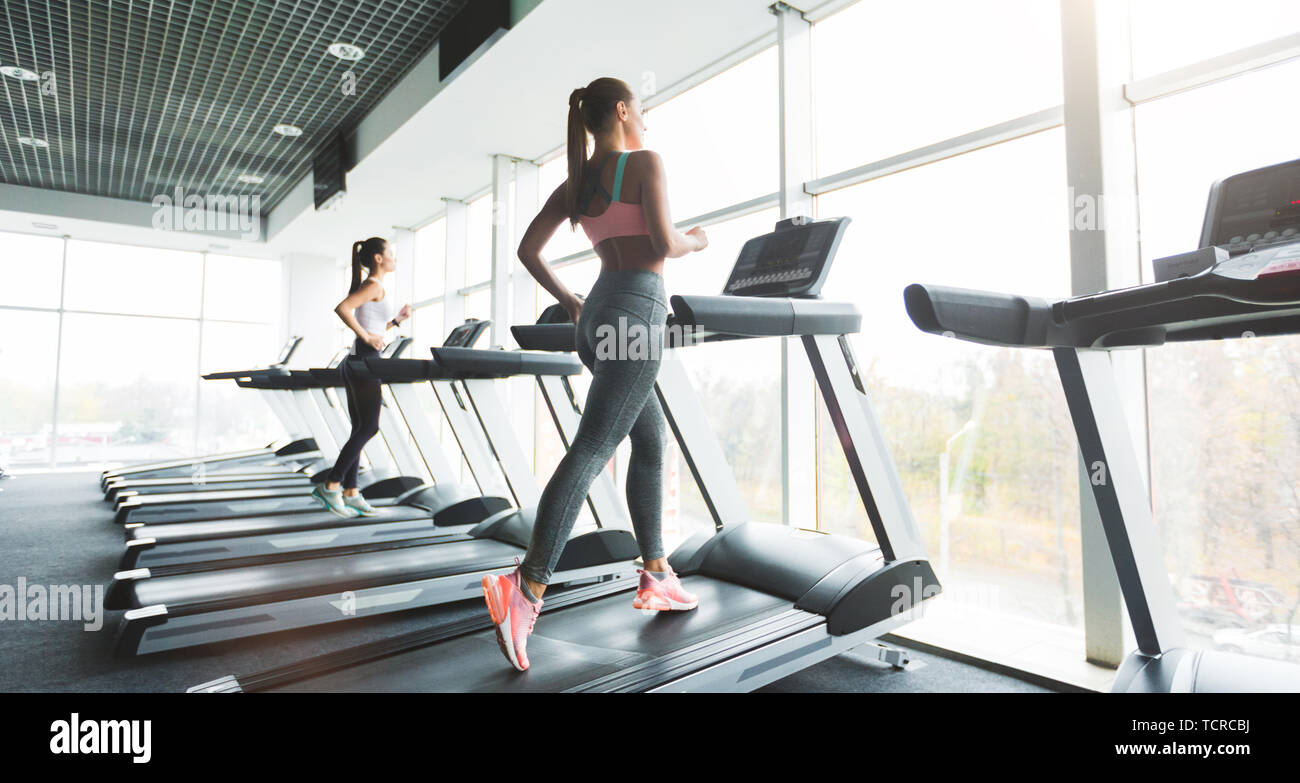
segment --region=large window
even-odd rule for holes
[[[61,238],[16,234],[5,234],[6,252],[0,255],[0,275],[7,283],[0,287],[0,306],[7,305],[47,308],[59,308],[61,295],[64,242]]]
[[[1050,354],[979,346],[920,333],[905,313],[902,292],[909,283],[924,282],[1062,298],[1070,293],[1062,131],[1045,132],[820,196],[818,214],[853,218],[825,288],[855,302],[863,314],[862,332],[852,338],[868,390],[931,557],[945,585],[945,598],[928,611],[930,624],[947,623],[946,633],[978,642],[988,633],[1033,621],[1042,628],[1079,626],[1082,619],[1076,442]],[[824,530],[872,539],[872,532],[829,419],[823,413],[819,427],[819,522]],[[927,209],[939,192],[952,209]],[[923,241],[937,233],[960,241]]]
[[[38,312],[0,308],[0,401],[0,465],[10,469],[34,465],[47,465],[52,457],[51,442],[53,431],[53,401],[56,374],[59,319],[57,312]]]
[[[440,296],[445,288],[446,236],[446,219],[439,219],[415,232],[415,260],[413,301],[423,301]]]
[[[813,51],[817,166],[819,174],[829,174],[914,149],[1059,104],[1062,100],[1059,3],[1040,0],[932,0],[922,3],[860,2],[815,26]]]
[[[777,51],[773,47],[648,111],[646,145],[664,157],[672,219],[681,220],[774,192],[779,186]]]
[[[186,318],[196,318],[200,315],[203,281],[203,259],[202,254],[78,240],[68,240],[63,305],[66,309]]]
[[[6,401],[0,414],[0,464],[11,468],[89,465],[163,459],[262,445],[284,433],[259,398],[227,381],[208,383],[198,379],[201,372],[266,364],[273,359],[281,336],[282,288],[280,262],[78,240],[5,234],[6,246],[20,251],[0,262],[0,270],[21,260],[28,285],[21,297],[0,297],[0,392]]]
[[[1268,643],[1269,626],[1300,625],[1296,611],[1300,603],[1300,503],[1294,469],[1300,450],[1300,336],[1169,345],[1147,351],[1152,500],[1170,574],[1191,646],[1232,650],[1300,661],[1300,632]],[[1300,157],[1294,132],[1300,112],[1292,103],[1273,99],[1300,80],[1300,62],[1293,62],[1144,104],[1136,110],[1144,273],[1149,277],[1152,259],[1196,247],[1210,184],[1223,176]],[[1252,123],[1233,123],[1217,108],[1226,105],[1259,105]]]
[[[588,250],[592,247],[581,227],[573,227],[566,221],[555,233],[543,251],[543,257],[550,261]],[[567,158],[563,155],[539,166],[539,199],[543,202],[559,187],[567,181]]]
[[[1130,0],[1133,76],[1140,78],[1180,67],[1265,41],[1300,32],[1300,4],[1290,0],[1236,0],[1226,3],[1216,0]]]

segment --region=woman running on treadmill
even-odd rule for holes
[[[356,335],[351,355],[358,358],[377,357],[385,346],[384,333],[411,317],[410,305],[404,305],[396,315],[384,281],[396,268],[396,258],[392,245],[383,238],[373,237],[352,245],[352,276],[349,294],[333,310]],[[341,518],[373,516],[378,513],[358,491],[358,470],[362,449],[378,431],[382,400],[380,383],[376,380],[359,379],[350,373],[345,359],[342,369],[352,430],[323,486],[318,484],[311,495],[328,510]],[[363,281],[362,266],[368,272]]]
[[[521,565],[510,575],[483,577],[483,590],[502,651],[517,670],[527,670],[526,644],[540,610],[544,593],[590,487],[626,436],[632,445],[625,493],[644,566],[633,605],[636,610],[681,611],[695,609],[699,599],[684,589],[666,560],[662,542],[662,505],[665,450],[665,418],[653,389],[660,365],[659,351],[617,350],[626,346],[597,346],[608,335],[645,334],[661,338],[668,310],[662,275],[664,261],[707,248],[707,234],[697,226],[684,234],[676,230],[670,218],[663,161],[655,152],[644,149],[644,126],[640,102],[625,81],[601,77],[570,94],[568,118],[568,180],[551,194],[521,240],[518,255],[526,269],[568,312],[576,325],[577,353],[593,375],[581,420],[571,446],[541,494],[529,548]],[[569,290],[540,255],[543,248],[564,221],[582,226],[601,261],[601,273],[585,300]],[[591,157],[587,158],[587,132],[596,140]]]

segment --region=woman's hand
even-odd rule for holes
[[[383,336],[371,333],[367,333],[367,334],[363,341],[371,347],[378,351],[382,351],[384,349],[385,345]]]
[[[696,226],[688,231],[686,235],[695,239],[698,245],[696,252],[702,251],[707,248],[709,243],[707,235],[703,227]]]
[[[585,299],[581,295],[571,294],[569,298],[563,303],[564,309],[568,312],[573,323],[577,324]]]
[[[411,304],[405,304],[395,317],[394,321],[399,324],[407,320],[411,317],[412,313]]]

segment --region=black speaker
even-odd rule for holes
[[[314,198],[314,203],[317,211],[327,210],[346,195],[347,148],[344,137],[340,134],[331,139],[314,157],[312,163]]]
[[[510,0],[473,0],[464,7],[445,27],[439,37],[439,54],[440,80],[446,80],[453,71],[499,30],[510,29]]]

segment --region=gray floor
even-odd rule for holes
[[[0,691],[175,692],[226,674],[247,673],[419,628],[432,619],[483,611],[476,601],[456,606],[411,611],[395,615],[358,619],[330,627],[284,633],[134,659],[114,659],[110,652],[120,612],[106,612],[102,630],[86,632],[78,622],[34,621],[0,621]],[[82,473],[21,476],[0,482],[0,585],[14,586],[24,576],[28,584],[57,585],[107,584],[122,552],[122,534],[100,492],[96,473]],[[906,671],[898,671],[850,652],[766,687],[771,692],[1040,692],[1046,689],[1006,676],[930,654],[915,654],[917,665]]]

